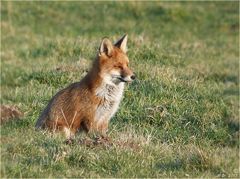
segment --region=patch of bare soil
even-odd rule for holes
[[[23,117],[23,113],[15,106],[5,105],[0,105],[0,124],[1,124],[8,121],[15,119],[19,119],[19,118]]]

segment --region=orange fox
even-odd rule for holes
[[[110,40],[106,38],[103,39],[100,45],[98,53],[96,58],[89,73],[79,82],[74,83],[59,92],[52,98],[47,106],[41,114],[36,124],[36,128],[46,128],[54,131],[57,130],[64,131],[67,138],[71,138],[77,131],[82,130],[87,132],[92,131],[96,131],[103,135],[106,135],[110,119],[116,112],[119,106],[119,104],[123,95],[124,87],[125,83],[133,81],[135,79],[135,75],[129,67],[129,60],[126,54],[127,50],[127,35],[125,35],[113,45]]]

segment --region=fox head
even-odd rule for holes
[[[127,35],[124,35],[123,37],[114,44],[107,38],[104,38],[101,43],[99,48],[98,57],[98,65],[102,79],[107,83],[110,84],[118,84],[122,82],[130,82],[134,80],[135,76],[133,72],[129,67],[129,60],[126,53],[127,51]]]

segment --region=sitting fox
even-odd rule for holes
[[[110,119],[116,112],[119,106],[119,104],[123,95],[124,87],[125,83],[133,81],[135,79],[135,75],[129,67],[129,60],[126,54],[127,50],[127,35],[125,35],[113,45],[109,39],[105,38],[101,42],[97,56],[88,74],[79,82],[74,83],[57,93],[50,101],[46,108],[44,109],[36,123],[36,128],[49,129],[53,131],[57,130],[64,131],[67,138],[73,137],[76,132],[83,129],[85,132],[94,131],[98,132],[103,135],[106,135]]]

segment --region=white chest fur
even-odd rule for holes
[[[111,85],[104,83],[98,88],[97,88],[95,92],[97,96],[101,98],[101,101],[99,105],[97,106],[95,114],[95,120],[97,123],[101,123],[101,122],[106,120],[109,121],[111,117],[115,114],[119,106],[121,99],[123,95],[124,87],[124,83],[120,83],[117,85]]]

